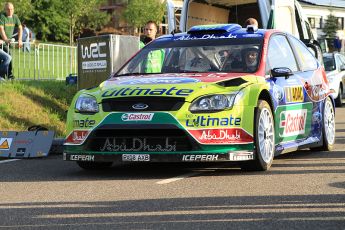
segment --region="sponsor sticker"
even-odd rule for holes
[[[73,120],[73,127],[84,128],[90,128],[94,126],[96,122],[95,120],[89,120],[89,118],[87,118],[83,120]]]
[[[87,130],[73,130],[70,135],[66,138],[66,144],[82,144],[86,139],[90,132]]]
[[[72,161],[94,161],[95,157],[94,155],[70,155],[69,159]]]
[[[186,119],[186,126],[189,127],[205,127],[209,126],[213,127],[222,126],[240,126],[241,124],[241,118],[237,117],[233,117],[231,114],[229,117],[220,117],[222,118],[216,117],[211,117],[210,115],[206,116],[207,115],[200,115],[202,116],[198,116],[195,118],[190,118]]]
[[[100,151],[105,152],[141,152],[139,151],[146,152],[175,152],[177,147],[176,142],[172,142],[168,137],[166,138],[162,138],[161,140],[152,138],[107,138],[105,141],[104,145],[100,149]]]
[[[254,159],[254,155],[253,152],[230,152],[229,155],[230,161],[241,161],[252,160]]]
[[[198,155],[183,155],[182,157],[182,161],[217,161],[219,156],[220,155],[211,155],[202,154]]]
[[[154,113],[126,113],[121,116],[122,121],[151,121],[154,115]]]
[[[153,88],[137,87],[133,87],[119,88],[105,91],[102,95],[102,97],[107,97],[122,96],[175,96],[187,96],[191,94],[194,90],[190,89],[179,89],[173,86],[174,87],[166,88]]]
[[[230,128],[226,129],[207,129],[193,130],[189,130],[189,131],[193,137],[197,139],[200,143],[205,144],[243,144],[252,143],[253,141],[253,137],[241,128]]]
[[[283,130],[283,132],[282,136],[285,137],[296,136],[301,134],[305,134],[305,130],[307,114],[307,110],[306,109],[302,109],[300,110],[296,110],[282,111],[280,114],[280,126]]]
[[[285,87],[284,90],[285,90],[286,102],[294,103],[297,102],[302,102],[304,101],[304,97],[303,88],[302,86],[293,86],[289,87]]]

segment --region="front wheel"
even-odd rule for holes
[[[267,171],[271,166],[273,161],[275,150],[275,139],[274,124],[274,120],[271,108],[267,102],[263,100],[258,100],[258,107],[255,113],[254,124],[254,130],[255,160],[249,161],[241,162],[241,170],[260,171]]]

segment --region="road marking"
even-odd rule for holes
[[[156,182],[156,184],[166,184],[180,180],[190,177],[203,173],[199,171],[197,172],[193,172],[185,174],[175,177],[163,180]]]
[[[2,163],[6,163],[14,161],[17,161],[21,159],[8,159],[10,160],[6,160],[0,161],[0,165]]]

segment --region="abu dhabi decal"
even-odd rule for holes
[[[13,138],[0,138],[0,150],[9,150],[11,146]]]
[[[130,79],[120,80],[116,82],[119,85],[131,85],[150,84],[176,84],[193,83],[200,82],[200,80],[199,79],[180,77],[158,77],[154,78],[144,78]]]
[[[132,87],[127,87],[125,88],[117,88],[112,90],[108,90],[103,93],[102,96],[103,97],[125,96],[187,96],[191,94],[194,90],[190,89],[179,89],[175,87],[165,88],[156,88],[150,89],[152,88]]]
[[[311,129],[312,111],[312,103],[305,103],[303,104],[281,106],[277,107],[275,120],[276,119],[276,124],[280,124],[276,127],[276,138],[278,142],[296,140],[305,137],[309,135]]]
[[[189,127],[205,127],[209,126],[213,127],[222,126],[240,126],[241,124],[241,118],[235,117],[234,118],[231,114],[229,117],[220,117],[222,118],[214,117],[209,116],[211,115],[206,116],[203,115],[199,116],[195,117],[197,118],[190,118],[186,119],[186,126]]]
[[[193,137],[199,142],[202,144],[243,144],[252,143],[253,141],[253,137],[244,130],[241,128],[229,128],[227,129],[206,129],[192,130],[188,130]]]
[[[196,36],[188,35],[174,38],[174,40],[178,41],[181,40],[199,40],[212,39],[216,39],[233,38],[237,38],[237,35],[229,34],[225,36],[223,35],[221,36],[213,34],[205,34],[202,36]]]
[[[291,103],[302,102],[304,101],[304,97],[303,88],[302,86],[289,86],[284,88],[286,100],[287,103]]]
[[[154,115],[154,113],[126,113],[121,116],[122,121],[151,121]]]
[[[66,139],[65,144],[79,145],[83,143],[89,135],[90,131],[86,130],[74,130]]]

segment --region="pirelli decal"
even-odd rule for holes
[[[285,87],[284,89],[286,97],[286,101],[287,103],[304,102],[304,98],[303,87],[301,86],[288,86],[290,87]]]

